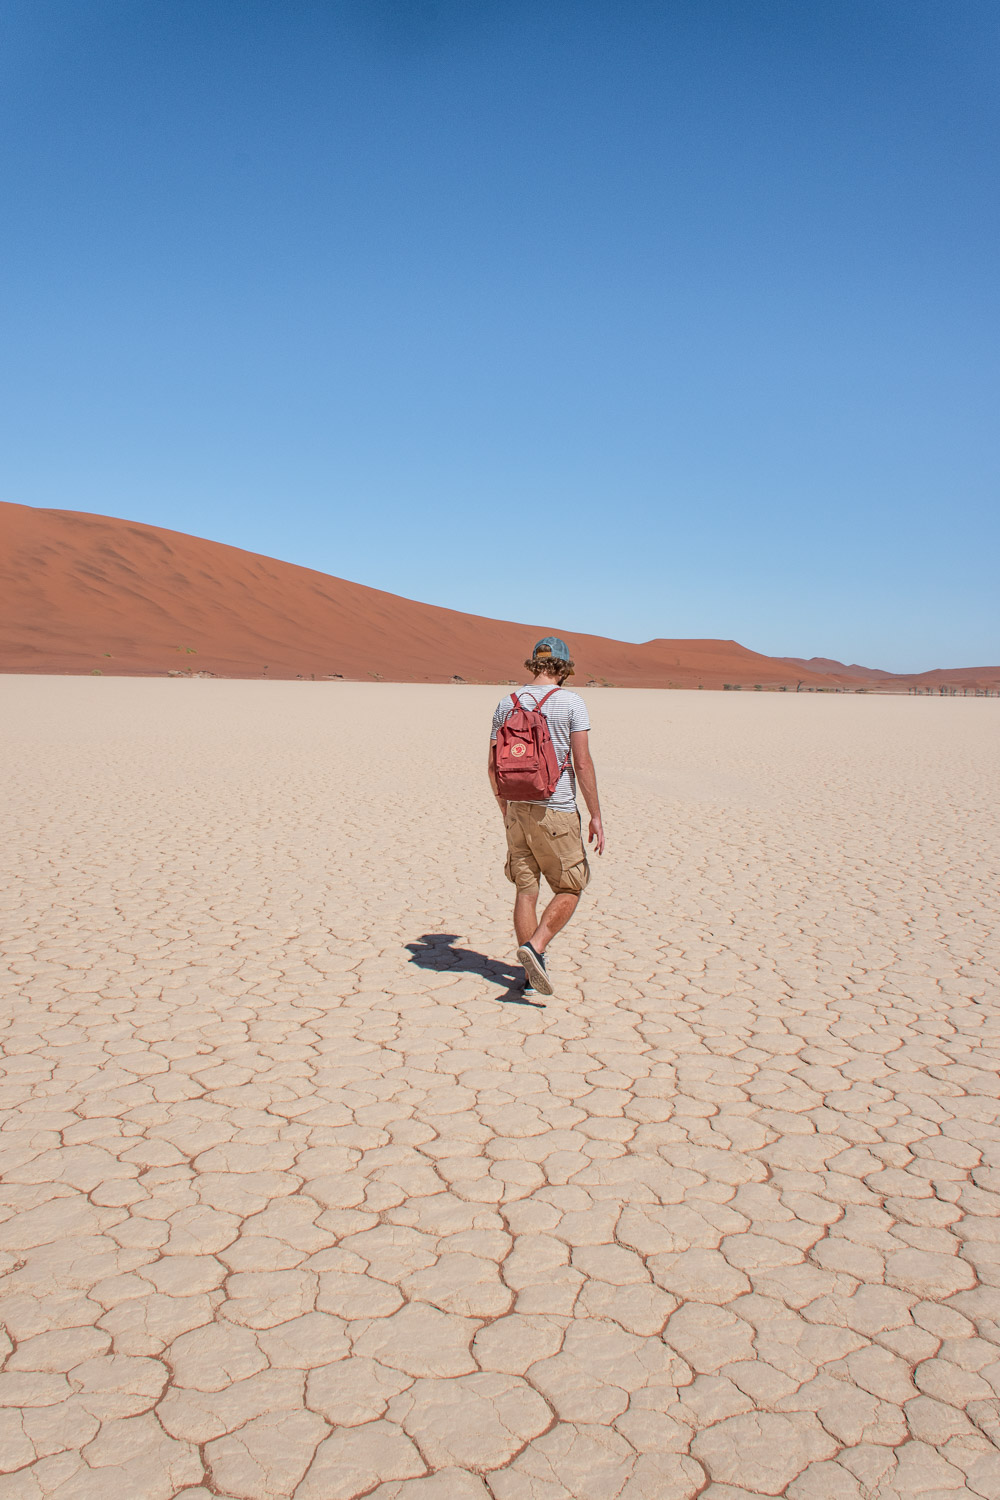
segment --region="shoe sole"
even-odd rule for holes
[[[523,966],[532,986],[537,992],[550,997],[553,993],[552,986],[544,968],[540,965],[532,950],[523,945],[517,949],[517,958]]]

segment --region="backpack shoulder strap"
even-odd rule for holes
[[[561,690],[559,686],[550,690],[536,703],[536,707],[539,711],[547,701],[556,693]]]
[[[512,702],[514,712],[520,708],[520,703],[517,695],[513,692],[509,695]]]

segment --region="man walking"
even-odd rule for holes
[[[526,664],[534,683],[504,698],[494,713],[489,758],[489,777],[504,820],[507,843],[506,877],[515,885],[514,927],[518,945],[517,956],[525,969],[525,995],[554,993],[544,957],[550,940],[568,923],[591,876],[574,792],[578,778],[590,816],[588,841],[602,855],[605,842],[594,767],[588,743],[590,720],[583,699],[562,685],[575,669],[565,642],[551,635],[538,642]],[[496,763],[497,735],[516,709],[537,710],[543,715],[555,755],[558,778],[550,795],[534,800],[506,800],[498,786]],[[544,876],[554,894],[539,919],[537,913],[540,874]]]

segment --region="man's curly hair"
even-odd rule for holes
[[[543,671],[558,676],[561,685],[574,673],[575,665],[573,661],[553,657],[550,652],[545,651],[525,660],[524,665],[535,677]]]

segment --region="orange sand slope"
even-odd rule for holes
[[[516,677],[530,641],[553,629],[572,636],[579,681],[639,687],[870,686],[906,687],[913,680],[822,661],[810,663],[766,657],[727,640],[655,640],[639,645],[569,632],[551,619],[529,625],[497,621],[418,603],[291,564],[176,532],[109,517],[0,503],[0,670],[8,672],[143,675],[198,671],[229,677],[381,677],[395,681],[506,680]],[[1000,687],[1000,667],[924,674],[924,686],[943,679],[956,686]]]

